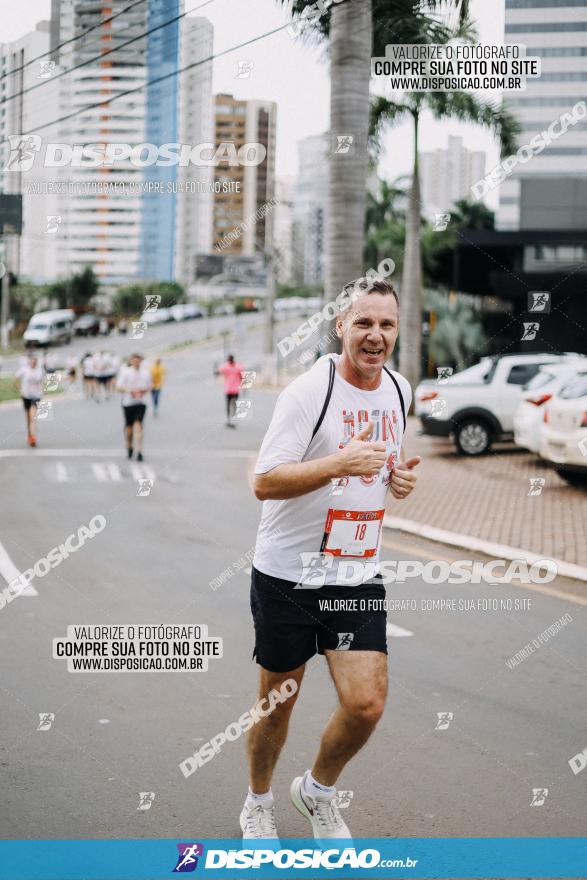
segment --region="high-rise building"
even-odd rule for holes
[[[177,69],[180,50],[180,21],[165,26],[166,21],[178,15],[180,8],[180,0],[149,0],[148,7],[147,30],[158,28],[147,39],[146,56],[147,84],[145,91],[146,110],[145,117],[145,143],[159,145],[178,142],[179,77],[171,75]],[[178,165],[161,166],[150,165],[144,168],[143,181],[158,183],[164,188],[164,194],[154,188],[152,192],[147,191],[142,194],[142,233],[140,274],[146,279],[169,279],[173,278],[176,234],[175,218],[177,209],[175,187],[178,176]]]
[[[211,248],[213,193],[213,169],[209,166],[178,166],[176,206],[175,259],[175,278],[187,289],[195,279],[196,254],[209,252]],[[212,61],[199,64],[179,76],[179,139],[182,144],[210,144],[214,138],[214,105],[212,95]],[[211,57],[213,49],[213,27],[206,18],[188,16],[181,21],[181,68]]]
[[[330,139],[328,133],[307,137],[298,143],[298,175],[293,194],[293,211],[294,221],[293,244],[293,267],[295,280],[301,284],[319,284],[324,281],[326,270],[326,236],[328,193],[328,159],[330,147]]]
[[[59,43],[72,40],[53,54],[65,70],[82,65],[60,79],[63,115],[71,117],[62,123],[59,139],[68,144],[106,143],[135,145],[147,141],[147,132],[157,124],[149,119],[146,83],[149,79],[148,52],[154,53],[146,35],[152,3],[136,4],[113,20],[95,0],[53,0],[53,13],[57,20],[53,36]],[[63,228],[55,239],[59,249],[59,274],[66,276],[91,265],[100,279],[113,284],[140,277],[144,269],[144,235],[148,235],[148,226],[143,230],[144,200],[140,187],[146,171],[129,157],[96,166],[73,166],[62,169],[72,187],[62,199]],[[119,12],[126,4],[113,0],[107,7],[109,13]],[[122,195],[109,190],[104,185],[120,184],[128,189]],[[72,39],[88,28],[95,28],[85,39]],[[172,0],[172,10],[177,11],[179,0]],[[112,50],[111,54],[100,57],[105,50]],[[105,99],[114,99],[110,104],[101,104]],[[134,42],[121,48],[129,39]],[[174,39],[170,33],[163,39]]]
[[[518,139],[519,146],[528,144],[537,133],[546,129],[564,113],[570,112],[574,105],[586,99],[587,67],[587,7],[583,0],[505,0],[505,43],[525,44],[527,55],[541,57],[541,76],[527,79],[525,91],[506,93],[504,104],[514,112],[523,127]],[[587,124],[584,118],[569,127],[564,134],[526,162],[518,164],[511,175],[500,184],[497,226],[501,229],[587,229]]]
[[[215,146],[217,150],[223,143],[234,144],[235,153],[242,149],[254,156],[254,150],[245,148],[246,144],[260,144],[265,150],[265,158],[258,164],[235,164],[233,156],[220,160],[214,170],[215,189],[213,218],[212,243],[216,249],[222,248],[222,252],[250,256],[263,252],[271,246],[273,234],[273,222],[272,211],[268,210],[264,216],[255,216],[275,195],[275,167],[276,103],[257,100],[237,100],[232,95],[220,94],[216,96],[215,113]],[[228,234],[240,229],[242,233],[235,237]]]
[[[0,193],[22,195],[23,235],[7,237],[4,244],[6,262],[11,270],[21,277],[37,282],[56,277],[58,270],[57,252],[55,245],[55,234],[47,232],[49,222],[58,229],[60,221],[47,219],[59,217],[58,195],[53,183],[55,169],[47,168],[39,161],[41,141],[48,142],[57,139],[57,127],[45,125],[60,115],[59,92],[58,82],[53,78],[58,69],[46,54],[50,49],[50,22],[41,20],[34,30],[14,42],[0,45]],[[38,130],[38,135],[24,133]]]
[[[64,222],[57,241],[59,274],[65,276],[91,265],[103,282],[113,285],[135,280],[178,280],[187,285],[194,254],[210,248],[211,172],[198,166],[165,161],[166,145],[186,145],[190,148],[212,141],[211,67],[212,27],[206,19],[188,17],[175,20],[184,10],[184,0],[151,0],[131,6],[123,0],[112,0],[105,7],[94,0],[52,0],[52,54],[63,69],[79,67],[60,79],[62,115],[72,117],[62,122],[59,139],[68,144],[130,145],[132,156],[98,164],[60,169],[70,187],[59,203]],[[173,72],[196,62],[195,66],[176,77]],[[71,40],[89,28],[94,28],[87,37]],[[58,43],[73,40],[57,51]],[[114,99],[104,106],[101,101]]]
[[[470,198],[470,189],[472,184],[485,175],[486,154],[482,151],[472,151],[466,148],[461,137],[449,136],[447,148],[439,148],[433,151],[422,151],[419,156],[421,189],[422,214],[431,220],[436,212],[448,212],[457,200]]]
[[[285,284],[290,282],[294,279],[293,248],[294,221],[293,214],[293,178],[287,177],[277,177],[276,182],[276,206],[273,213],[274,233],[274,243],[278,258],[276,264],[276,277],[279,282]]]

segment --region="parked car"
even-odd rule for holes
[[[534,378],[523,387],[522,396],[514,414],[514,440],[517,445],[536,453],[539,452],[540,440],[545,404],[555,395],[583,368],[587,370],[587,358],[579,355],[570,355],[562,359],[559,363],[551,364],[541,368]]]
[[[72,327],[74,319],[74,312],[68,309],[39,312],[33,315],[23,335],[23,339],[26,346],[49,346],[50,344],[69,343],[72,337]]]
[[[100,318],[93,314],[83,314],[74,321],[73,326],[73,331],[76,336],[96,336],[100,331]]]
[[[218,316],[233,315],[235,312],[235,306],[230,303],[219,303],[214,309],[214,315]]]
[[[186,303],[184,306],[184,319],[188,320],[191,319],[198,319],[204,317],[204,313],[200,307],[193,303]]]
[[[522,386],[527,384],[543,366],[560,361],[562,355],[539,353],[487,357],[472,367],[451,376],[440,384],[438,380],[425,380],[418,385],[415,395],[415,414],[420,417],[423,434],[453,438],[457,449],[461,454],[478,455],[487,452],[495,440],[508,440],[513,438],[513,416],[521,395]]]
[[[540,438],[540,456],[546,460],[552,462],[558,474],[571,484],[587,485],[587,370],[579,373],[567,384],[546,404]]]
[[[154,325],[168,322],[174,320],[171,310],[168,308],[158,308],[156,309],[143,312],[139,319],[139,321]]]
[[[179,322],[185,320],[185,304],[175,304],[169,308],[170,313],[174,321]]]

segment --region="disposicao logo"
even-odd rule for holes
[[[174,873],[185,873],[195,871],[198,864],[198,858],[203,855],[204,849],[202,843],[180,843],[176,845],[179,853],[176,865],[173,870]]]

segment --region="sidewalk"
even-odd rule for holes
[[[408,456],[421,455],[422,461],[418,468],[418,484],[412,496],[403,502],[390,497],[386,511],[388,515],[451,532],[521,549],[548,558],[560,559],[572,564],[587,566],[587,518],[585,514],[587,492],[567,485],[548,465],[533,454],[505,444],[497,445],[490,455],[474,458],[456,455],[452,444],[445,440],[417,435],[419,420],[410,416],[404,448]],[[542,478],[546,481],[540,495],[528,496],[531,478]]]

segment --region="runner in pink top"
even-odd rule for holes
[[[228,355],[227,361],[219,367],[217,372],[224,377],[224,389],[226,398],[227,418],[226,427],[236,428],[233,420],[236,410],[236,404],[241,386],[243,366],[234,362],[234,355]]]

